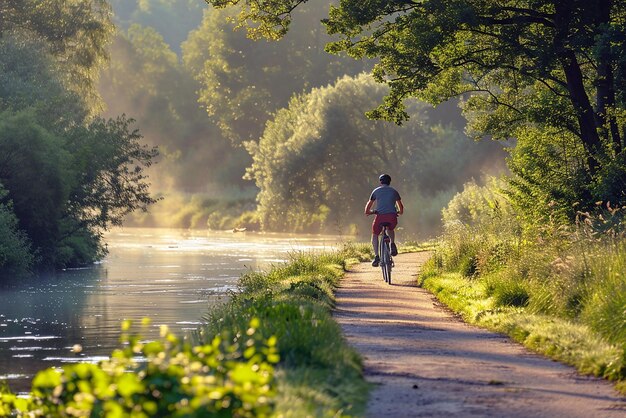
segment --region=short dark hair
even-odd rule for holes
[[[379,181],[383,184],[389,185],[391,182],[391,176],[387,174],[381,174],[379,177]]]

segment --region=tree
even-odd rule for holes
[[[69,126],[82,123],[89,118],[89,106],[85,99],[76,92],[68,89],[64,82],[62,65],[58,63],[49,51],[46,41],[33,37],[32,33],[19,31],[4,34],[0,40],[0,106],[0,110],[12,109],[17,110],[31,108],[37,115],[36,117],[41,124],[63,131]]]
[[[54,264],[56,243],[62,238],[59,221],[63,215],[63,204],[68,197],[70,188],[67,163],[69,156],[65,150],[62,138],[49,131],[37,122],[33,111],[25,111],[17,113],[6,111],[0,114],[0,181],[8,191],[7,198],[12,201],[15,214],[19,221],[19,229],[24,230],[38,252],[44,265]]]
[[[553,129],[528,129],[518,135],[516,146],[511,149],[507,164],[511,173],[505,193],[515,208],[523,226],[532,228],[566,224],[571,220],[573,211],[581,209],[580,196],[584,195],[586,155],[584,148],[577,138],[570,134]],[[604,196],[610,195],[604,192]]]
[[[86,102],[74,91],[65,86],[66,67],[49,51],[47,41],[33,37],[31,32],[4,33],[0,41],[0,155],[0,182],[7,191],[0,204],[10,205],[18,221],[18,229],[25,232],[41,265],[45,267],[61,267],[88,263],[102,256],[101,231],[113,224],[119,224],[123,216],[132,210],[143,209],[154,200],[149,196],[144,170],[156,155],[156,151],[145,147],[139,143],[141,136],[130,128],[131,121],[124,118],[108,121],[93,117]]]
[[[313,87],[325,85],[345,74],[355,74],[363,70],[364,64],[345,58],[333,58],[322,50],[328,40],[319,24],[322,14],[314,8],[305,7],[297,16],[299,27],[279,42],[255,42],[247,38],[242,31],[232,31],[233,25],[230,21],[236,13],[232,10],[210,9],[206,11],[201,25],[191,33],[182,47],[184,64],[201,84],[198,101],[206,108],[208,113],[219,125],[224,135],[237,145],[247,141],[258,141],[263,131],[263,126],[273,112],[287,104],[291,95]]]
[[[258,197],[259,209],[264,228],[273,230],[306,231],[332,230],[341,225],[354,224],[364,227],[364,223],[354,219],[352,214],[360,212],[379,174],[384,171],[390,172],[396,186],[403,191],[403,199],[421,219],[412,219],[419,223],[437,223],[442,206],[434,209],[434,220],[418,202],[420,195],[431,201],[439,192],[451,190],[453,195],[470,176],[479,176],[485,161],[503,156],[494,142],[478,144],[462,138],[461,133],[445,126],[429,124],[434,109],[421,102],[411,101],[408,108],[413,118],[402,127],[385,121],[373,121],[365,118],[364,113],[384,97],[389,90],[368,76],[361,75],[354,78],[345,76],[331,86],[314,89],[309,93],[293,97],[288,107],[277,112],[274,119],[269,121],[259,143],[249,143],[248,147],[254,161],[247,174],[255,181],[260,190]],[[432,233],[435,225],[429,225]]]
[[[125,215],[135,210],[145,210],[154,200],[149,193],[143,170],[155,156],[156,151],[139,144],[140,135],[135,131],[129,131],[129,121],[122,118],[115,121],[96,120],[88,126],[74,128],[63,137],[39,124],[32,109],[15,113],[8,111],[0,113],[0,180],[8,192],[5,198],[10,199],[21,230],[25,231],[40,259],[41,265],[48,267],[61,267],[86,263],[98,258],[101,253],[100,232],[112,225],[120,225]]]
[[[203,0],[108,0],[115,13],[115,20],[123,31],[127,31],[134,23],[146,27],[151,27],[161,34],[166,42],[176,53],[180,53],[180,45],[185,40],[192,29],[196,28],[202,19]]]
[[[24,232],[19,229],[18,224],[18,220],[13,211],[13,206],[11,201],[6,199],[8,193],[0,183],[0,277],[9,276],[22,276],[30,272],[35,262],[35,258],[32,253],[29,239]]]
[[[107,59],[107,47],[114,28],[111,19],[111,12],[106,0],[5,0],[0,3],[0,38],[16,31],[29,33],[36,39],[44,40],[49,52],[63,68],[63,82],[87,101],[95,110],[99,105],[99,99],[95,89],[101,64]]]
[[[121,225],[125,216],[136,210],[146,210],[155,200],[151,197],[144,168],[149,167],[158,153],[156,149],[141,144],[142,137],[137,130],[132,128],[133,120],[123,116],[112,120],[96,119],[87,126],[78,127],[67,134],[65,147],[72,152],[70,166],[74,183],[66,203],[66,215],[71,217],[90,230],[101,230],[113,225]]]
[[[593,178],[606,155],[610,158],[622,152],[625,121],[624,89],[626,78],[625,26],[626,3],[622,1],[548,0],[534,1],[443,0],[362,2],[358,0],[343,0],[338,7],[331,7],[328,18],[324,21],[329,32],[341,38],[326,47],[333,52],[346,51],[355,58],[379,58],[373,73],[377,80],[388,83],[392,89],[384,101],[370,116],[402,122],[408,118],[402,101],[408,97],[422,97],[435,104],[459,95],[470,95],[465,108],[475,116],[474,123],[481,135],[492,135],[498,138],[514,136],[517,128],[537,125],[569,132],[576,137],[585,149],[589,173]],[[300,0],[244,1],[208,0],[215,8],[234,3],[244,5],[238,18],[241,25],[252,19],[259,24],[249,29],[252,36],[282,37],[291,23],[292,10],[305,1]]]
[[[161,159],[158,170],[150,173],[157,189],[163,191],[170,188],[179,191],[196,192],[205,191],[208,184],[238,186],[243,185],[242,174],[249,161],[248,155],[241,149],[235,150],[229,141],[223,137],[218,127],[207,118],[206,113],[194,100],[190,100],[201,86],[181,64],[179,58],[166,43],[161,35],[151,28],[134,24],[125,32],[120,32],[112,45],[110,65],[103,73],[100,86],[103,99],[109,108],[130,113],[142,129],[142,134],[148,143],[159,147]]]

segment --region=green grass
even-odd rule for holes
[[[398,253],[410,253],[428,251],[433,251],[436,247],[436,242],[432,241],[421,242],[413,241],[407,241],[399,243],[401,244],[398,247]]]
[[[308,417],[363,416],[369,386],[362,377],[362,365],[359,356],[346,342],[339,326],[330,315],[335,303],[334,290],[343,276],[348,263],[370,259],[369,247],[365,245],[349,244],[339,252],[317,255],[300,253],[292,255],[290,262],[282,266],[277,266],[266,272],[251,272],[242,277],[239,284],[239,292],[235,292],[227,303],[212,310],[206,315],[207,325],[197,335],[200,344],[226,332],[235,335],[244,333],[251,318],[258,318],[261,324],[257,331],[264,338],[276,337],[280,360],[276,367],[277,391],[275,412],[286,417]]]
[[[470,323],[506,334],[532,350],[564,363],[574,366],[582,373],[603,377],[617,382],[618,390],[625,391],[626,364],[623,344],[612,343],[597,332],[590,325],[558,316],[532,313],[525,307],[532,294],[523,284],[503,278],[501,274],[495,273],[479,278],[468,278],[459,273],[442,272],[434,256],[428,262],[417,282],[423,287],[433,292],[439,300]]]

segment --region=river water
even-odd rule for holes
[[[337,246],[341,238],[328,236],[290,236],[265,234],[122,228],[107,235],[109,254],[103,261],[89,268],[68,270],[51,275],[2,284],[0,288],[0,379],[6,379],[13,391],[23,392],[28,390],[32,378],[38,370],[74,362],[95,362],[106,357],[118,344],[121,320],[129,319],[138,322],[145,317],[153,319],[150,328],[142,333],[148,339],[157,337],[160,325],[166,324],[179,335],[191,332],[199,326],[209,306],[224,300],[230,290],[234,290],[241,274],[251,270],[262,270],[288,259],[290,253],[323,251]],[[77,344],[83,348],[78,354],[71,349]]]

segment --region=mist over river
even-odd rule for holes
[[[0,379],[7,379],[12,390],[23,392],[29,388],[31,379],[37,371],[49,367],[57,367],[70,362],[94,362],[107,357],[118,344],[121,320],[130,319],[138,323],[144,316],[152,319],[152,325],[142,334],[148,339],[157,338],[160,325],[166,324],[179,335],[195,330],[202,322],[202,318],[211,304],[219,303],[236,285],[241,274],[251,270],[259,270],[284,261],[294,252],[315,252],[336,247],[341,241],[340,236],[286,235],[129,228],[122,228],[107,234],[109,254],[102,262],[87,268],[69,270],[51,275],[6,283],[0,285]],[[81,353],[73,353],[72,348],[76,343],[83,347]]]

